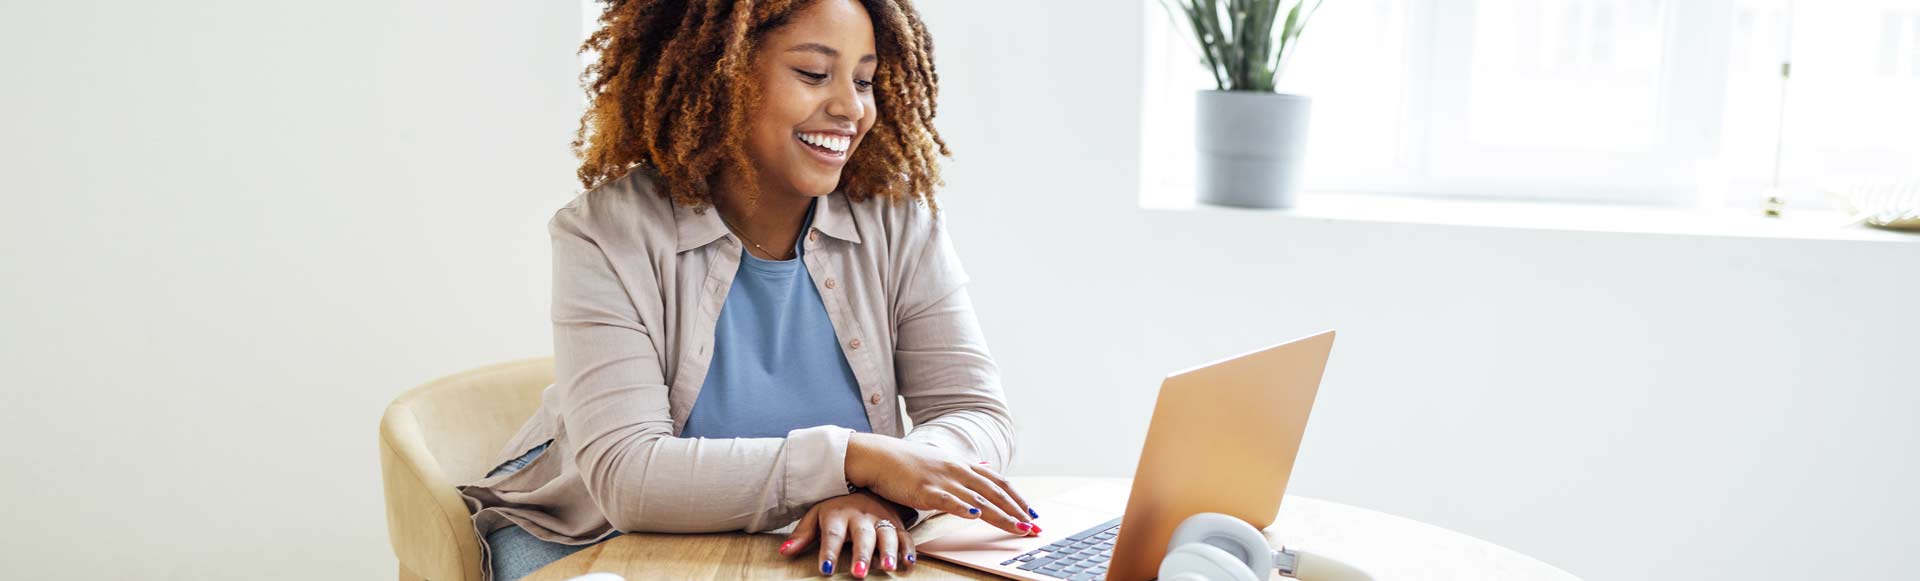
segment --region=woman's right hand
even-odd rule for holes
[[[1031,521],[1038,516],[1008,482],[984,463],[963,458],[933,445],[856,431],[849,440],[845,471],[850,482],[897,503],[920,510],[939,510],[965,518],[980,519],[1012,534],[1024,536],[1040,533],[1040,527]]]

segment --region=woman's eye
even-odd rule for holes
[[[874,83],[869,80],[856,80],[855,83],[858,88],[863,92],[871,91]]]
[[[815,73],[799,69],[795,69],[795,72],[808,79],[812,83],[818,83],[824,81],[829,75],[822,73]]]

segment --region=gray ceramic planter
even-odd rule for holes
[[[1196,113],[1197,179],[1198,197],[1201,202],[1214,205],[1261,208],[1292,208],[1301,180],[1311,102],[1307,97],[1288,94],[1211,90],[1197,92]]]

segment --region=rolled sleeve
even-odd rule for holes
[[[785,465],[785,481],[788,501],[800,507],[806,507],[817,501],[848,494],[848,483],[845,474],[845,463],[848,444],[852,430],[835,426],[819,426],[790,431],[786,438],[787,458]]]
[[[1013,422],[1002,390],[999,371],[991,356],[966,289],[969,279],[955,252],[943,218],[929,210],[919,209],[913,229],[927,234],[909,249],[915,258],[902,274],[903,287],[895,307],[898,320],[895,359],[897,378],[908,415],[916,425],[905,439],[928,443],[1003,469],[1012,459]]]

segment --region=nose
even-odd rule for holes
[[[827,100],[826,107],[826,113],[831,116],[854,121],[860,120],[864,115],[864,105],[853,82],[850,78],[846,83],[838,83]]]

